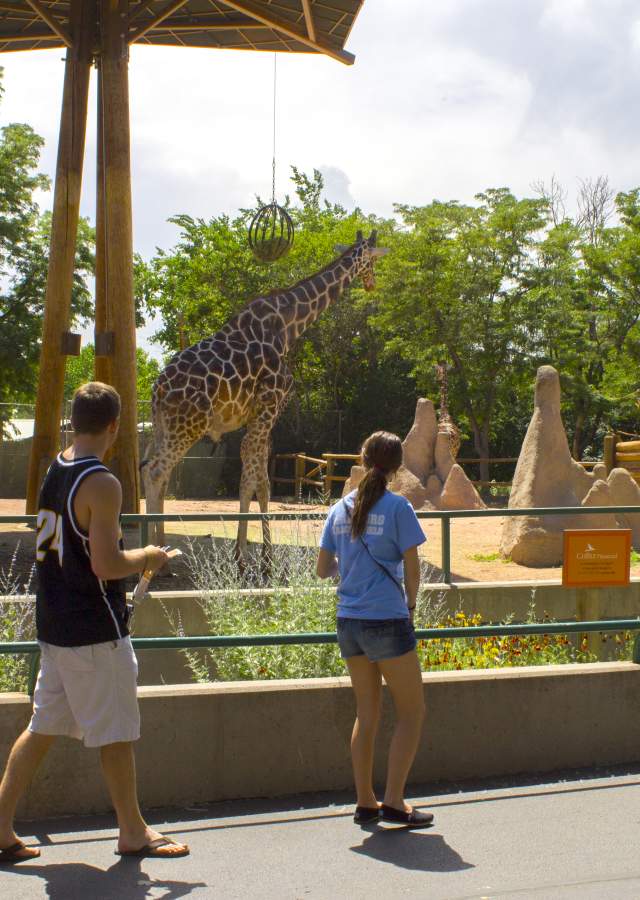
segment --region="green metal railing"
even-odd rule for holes
[[[439,519],[441,523],[441,569],[443,574],[442,581],[446,584],[451,583],[451,520],[463,518],[481,518],[531,516],[537,517],[561,515],[565,516],[603,514],[613,515],[617,513],[640,514],[640,505],[622,506],[564,507],[513,509],[446,510],[417,511],[416,515],[420,519]],[[265,514],[259,513],[243,513],[123,514],[121,518],[124,527],[138,525],[141,547],[149,543],[149,524],[157,522],[222,522],[301,521],[322,520],[326,518],[326,512],[313,512],[305,513],[270,512]],[[36,515],[15,515],[13,516],[0,516],[0,524],[25,524],[35,528],[36,522]]]
[[[416,629],[417,639],[470,638],[531,634],[579,633],[630,630],[639,631],[634,643],[633,661],[640,664],[640,618],[591,621],[575,621]],[[224,635],[181,637],[133,638],[133,645],[137,650],[168,649],[174,650],[254,646],[317,644],[337,643],[336,632],[258,635]],[[441,520],[443,583],[451,584],[451,520],[461,518],[487,518],[494,517],[611,514],[621,513],[640,514],[640,506],[568,507],[435,511],[418,511],[418,519],[437,519]],[[122,519],[123,527],[138,525],[140,530],[140,545],[148,544],[149,524],[156,522],[224,522],[299,521],[324,520],[326,512],[294,513],[272,512],[268,513],[123,514]],[[0,654],[30,654],[29,693],[33,692],[38,667],[39,647],[37,642],[0,643]],[[16,515],[12,516],[0,516],[0,524],[24,524],[35,527],[36,515]]]
[[[482,637],[541,634],[564,634],[593,632],[640,631],[640,618],[632,619],[613,619],[578,622],[574,621],[450,627],[434,627],[416,630],[417,640],[461,638],[472,639]],[[131,638],[135,650],[178,650],[237,647],[324,644],[337,644],[336,632],[246,635],[220,635],[181,637],[159,637]],[[0,643],[0,655],[31,655],[28,690],[32,696],[37,675],[39,655],[39,644],[35,641]],[[640,634],[634,641],[633,662],[640,663]]]

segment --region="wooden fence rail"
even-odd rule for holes
[[[310,486],[320,489],[325,496],[331,496],[333,483],[344,483],[350,478],[348,474],[336,474],[336,465],[341,462],[350,462],[356,465],[360,460],[360,454],[334,453],[323,453],[322,458],[312,457],[302,453],[278,453],[272,457],[270,465],[270,480],[272,485],[278,484],[293,485],[295,498],[301,498],[303,486]],[[501,457],[499,458],[457,458],[456,462],[471,464],[486,462],[490,464],[503,463],[517,463],[518,457]],[[509,487],[512,481],[480,480],[471,480],[476,487]],[[288,476],[279,475],[278,462],[293,463],[293,474]],[[630,455],[637,460],[637,472],[630,472],[640,480],[640,442],[638,442],[638,453]],[[580,461],[581,466],[591,468],[600,461]],[[623,455],[617,454],[618,464],[622,465]],[[633,468],[632,462],[629,468]]]

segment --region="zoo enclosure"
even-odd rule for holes
[[[416,510],[416,518],[441,520],[441,558],[442,584],[452,584],[451,577],[451,522],[456,519],[534,516],[538,517],[564,515],[631,514],[640,515],[640,505],[621,506],[557,507],[457,510]],[[327,516],[325,511],[304,513],[296,512],[241,513],[208,512],[204,513],[167,513],[123,514],[121,520],[124,528],[137,526],[139,530],[139,546],[146,546],[149,542],[149,524],[156,522],[225,522],[300,521],[324,520]],[[35,529],[37,516],[33,515],[0,515],[0,524],[23,524]]]

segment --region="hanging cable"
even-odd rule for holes
[[[276,109],[277,87],[277,54],[274,52],[273,83],[273,147],[272,170],[272,204],[275,204],[275,191],[276,169]]]

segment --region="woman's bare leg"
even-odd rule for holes
[[[356,698],[357,712],[351,739],[351,753],[358,806],[373,808],[378,805],[373,788],[373,763],[375,739],[380,718],[381,700],[381,675],[377,664],[369,661],[365,655],[351,657],[346,660]]]
[[[412,651],[399,657],[379,661],[378,665],[392,695],[396,716],[396,723],[390,747],[388,762],[387,781],[384,799],[384,803],[397,809],[411,809],[404,802],[404,792],[406,781],[418,747],[425,711],[423,687],[420,666],[416,652]]]

